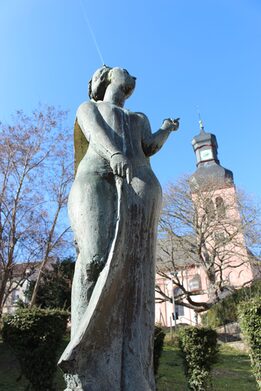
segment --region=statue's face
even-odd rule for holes
[[[127,99],[132,93],[135,87],[135,82],[136,78],[130,75],[126,69],[115,67],[114,69],[113,67],[109,73],[110,84],[117,86],[117,87],[122,89]]]

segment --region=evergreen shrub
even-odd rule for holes
[[[202,322],[204,326],[209,327],[215,328],[226,324],[238,321],[238,314],[237,307],[240,302],[248,300],[255,297],[261,297],[261,281],[255,281],[251,286],[242,288],[237,290],[232,294],[228,296],[219,303],[216,304],[203,315],[202,316]]]
[[[165,336],[165,332],[163,330],[160,326],[156,325],[155,327],[154,334],[154,374],[156,375],[158,371],[160,360],[160,359],[163,349],[164,340]]]
[[[184,369],[187,380],[188,388],[189,390],[198,391],[205,391],[211,389],[211,377],[210,372],[213,364],[216,360],[218,351],[217,344],[217,334],[214,330],[207,328],[191,327],[182,328],[179,333],[179,344],[183,361]]]
[[[238,308],[239,317],[240,325],[242,331],[249,346],[250,352],[250,356],[253,372],[256,378],[258,386],[261,391],[261,302],[260,297],[257,297],[247,302],[241,303]]]
[[[19,361],[22,373],[30,382],[30,389],[34,391],[50,391],[54,390],[53,385],[54,376],[57,369],[57,359],[58,349],[64,334],[65,334],[68,316],[66,311],[52,309],[50,310],[35,307],[31,309],[20,309],[13,315],[8,315],[3,318],[3,329],[2,331],[3,339],[12,349],[15,355]]]

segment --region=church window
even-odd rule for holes
[[[206,209],[207,221],[210,222],[214,220],[215,216],[215,209],[213,201],[211,199],[207,199],[206,202]]]
[[[225,216],[225,208],[224,201],[222,197],[218,196],[215,201],[216,202],[216,206],[217,214],[218,218],[224,218]]]
[[[12,293],[12,304],[14,304],[18,301],[20,297],[19,296],[19,290],[15,289]]]
[[[216,232],[214,233],[215,241],[216,245],[224,244],[225,242],[225,233],[223,232]]]
[[[184,306],[176,304],[175,305],[176,319],[177,319],[182,316],[184,316]],[[183,293],[181,289],[179,288],[175,288],[174,291],[174,298],[178,296]]]
[[[201,285],[201,279],[199,274],[196,274],[189,282],[189,289],[192,293],[193,292],[201,290],[202,286]]]

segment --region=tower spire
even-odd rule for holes
[[[201,116],[199,109],[198,110],[199,124],[200,129],[200,133],[205,133],[204,126]]]

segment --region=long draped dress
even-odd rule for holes
[[[155,257],[157,226],[161,201],[161,187],[151,168],[148,156],[151,154],[149,140],[151,133],[147,118],[143,114],[131,112],[113,105],[108,108],[102,102],[98,108],[107,125],[107,135],[128,158],[133,167],[133,179],[129,185],[125,179],[113,175],[106,152],[93,133],[83,123],[82,128],[89,142],[88,150],[81,162],[69,198],[69,214],[79,251],[73,284],[72,305],[72,333],[71,340],[58,364],[66,374],[67,390],[102,391],[155,391],[153,365]],[[90,278],[96,271],[98,275],[95,287]],[[80,114],[78,120],[81,127]]]

